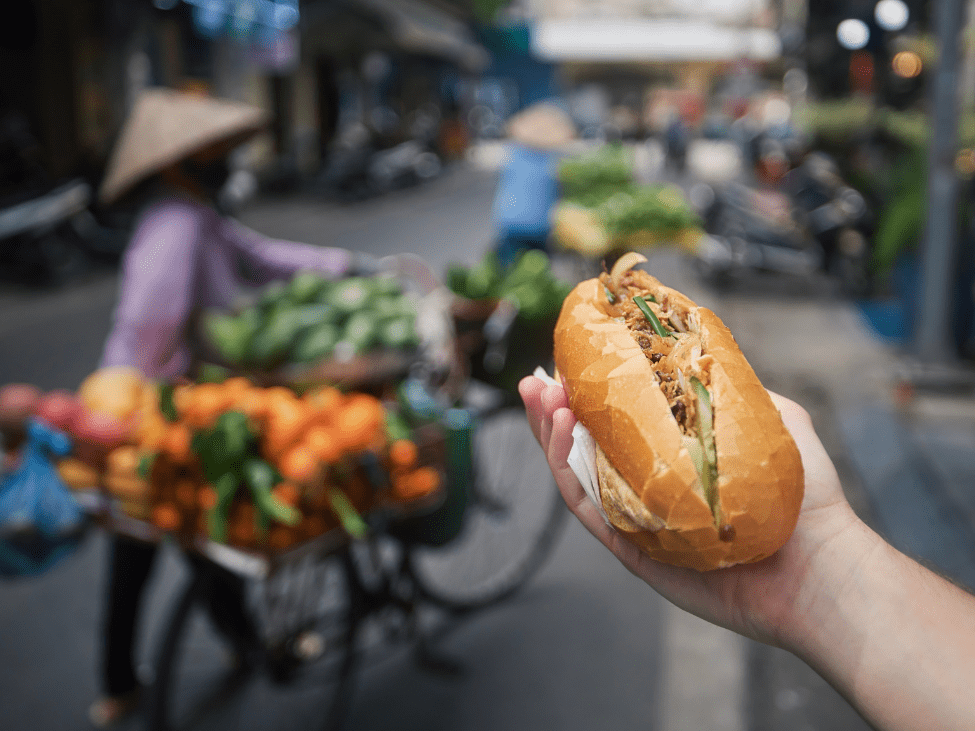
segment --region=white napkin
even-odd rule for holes
[[[600,512],[604,519],[608,520],[599,496],[598,475],[596,468],[596,448],[594,440],[589,432],[578,420],[572,430],[573,444],[567,459],[567,463],[579,481],[587,495]],[[558,382],[546,373],[543,368],[537,367],[533,374],[549,385],[562,386]]]

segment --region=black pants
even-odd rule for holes
[[[135,648],[136,630],[146,583],[152,569],[158,549],[156,545],[120,536],[112,538],[102,655],[103,689],[105,694],[112,696],[122,695],[135,689],[138,683],[135,668]],[[241,578],[201,558],[190,557],[191,569],[199,575],[204,571],[206,592],[203,598],[216,629],[237,649],[243,650],[253,642],[255,632],[253,622],[246,608],[245,584]]]

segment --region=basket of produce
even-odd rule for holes
[[[71,429],[80,433],[74,451],[58,461],[57,470],[84,507],[109,529],[148,541],[171,535],[187,547],[209,554],[229,547],[262,558],[277,557],[328,534],[362,536],[373,515],[415,515],[434,510],[445,500],[444,435],[435,420],[403,417],[394,403],[388,404],[369,394],[321,386],[301,393],[284,386],[261,386],[244,377],[231,377],[220,383],[156,384],[130,369],[107,368],[92,374],[72,401]],[[125,434],[98,434],[100,414],[110,413],[123,421],[112,421]],[[99,452],[99,445],[113,445]]]
[[[454,294],[451,309],[455,327],[459,358],[468,363],[471,377],[510,391],[516,390],[518,381],[539,365],[546,365],[551,359],[554,327],[563,301],[572,286],[554,276],[548,255],[538,250],[525,251],[508,269],[502,268],[495,252],[489,252],[473,267],[454,265],[448,269],[447,285]]]
[[[202,540],[260,552],[281,552],[341,526],[348,535],[361,536],[366,530],[364,517],[377,510],[410,511],[434,505],[444,483],[435,434],[418,430],[422,443],[413,439],[413,432],[396,434],[386,426],[391,415],[376,397],[322,386],[300,395],[285,387],[261,387],[239,376],[223,382],[165,386],[160,389],[160,411],[142,437],[143,465],[149,485],[150,521],[160,529],[192,544]]]
[[[589,153],[564,160],[558,173],[563,194],[553,220],[553,239],[562,248],[595,259],[611,256],[613,252],[667,245],[674,245],[690,250],[696,247],[703,233],[700,220],[679,188],[667,184],[641,185],[635,182],[631,158],[622,146],[610,145]]]
[[[197,330],[201,360],[235,374],[244,374],[261,384],[306,387],[325,383],[350,389],[401,378],[420,357],[420,340],[417,330],[418,295],[407,291],[398,277],[390,273],[333,280],[308,271],[297,273],[291,280],[272,283],[261,290],[257,296],[232,311],[209,311],[202,313]]]

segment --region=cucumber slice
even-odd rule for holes
[[[720,518],[720,508],[716,486],[717,475],[716,452],[713,425],[713,409],[710,394],[705,386],[695,377],[690,377],[691,386],[698,400],[698,430],[702,461],[700,472],[706,498],[711,508],[717,525]]]

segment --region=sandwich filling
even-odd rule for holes
[[[600,276],[610,313],[627,328],[651,364],[656,383],[666,398],[672,415],[683,435],[683,442],[698,472],[702,495],[710,507],[724,540],[731,540],[730,526],[721,526],[721,511],[716,487],[718,468],[713,426],[714,407],[709,389],[711,357],[704,351],[700,333],[700,324],[694,314],[672,300],[665,290],[653,287],[654,280],[644,272],[625,268],[627,263],[621,259],[611,274],[605,272]]]

